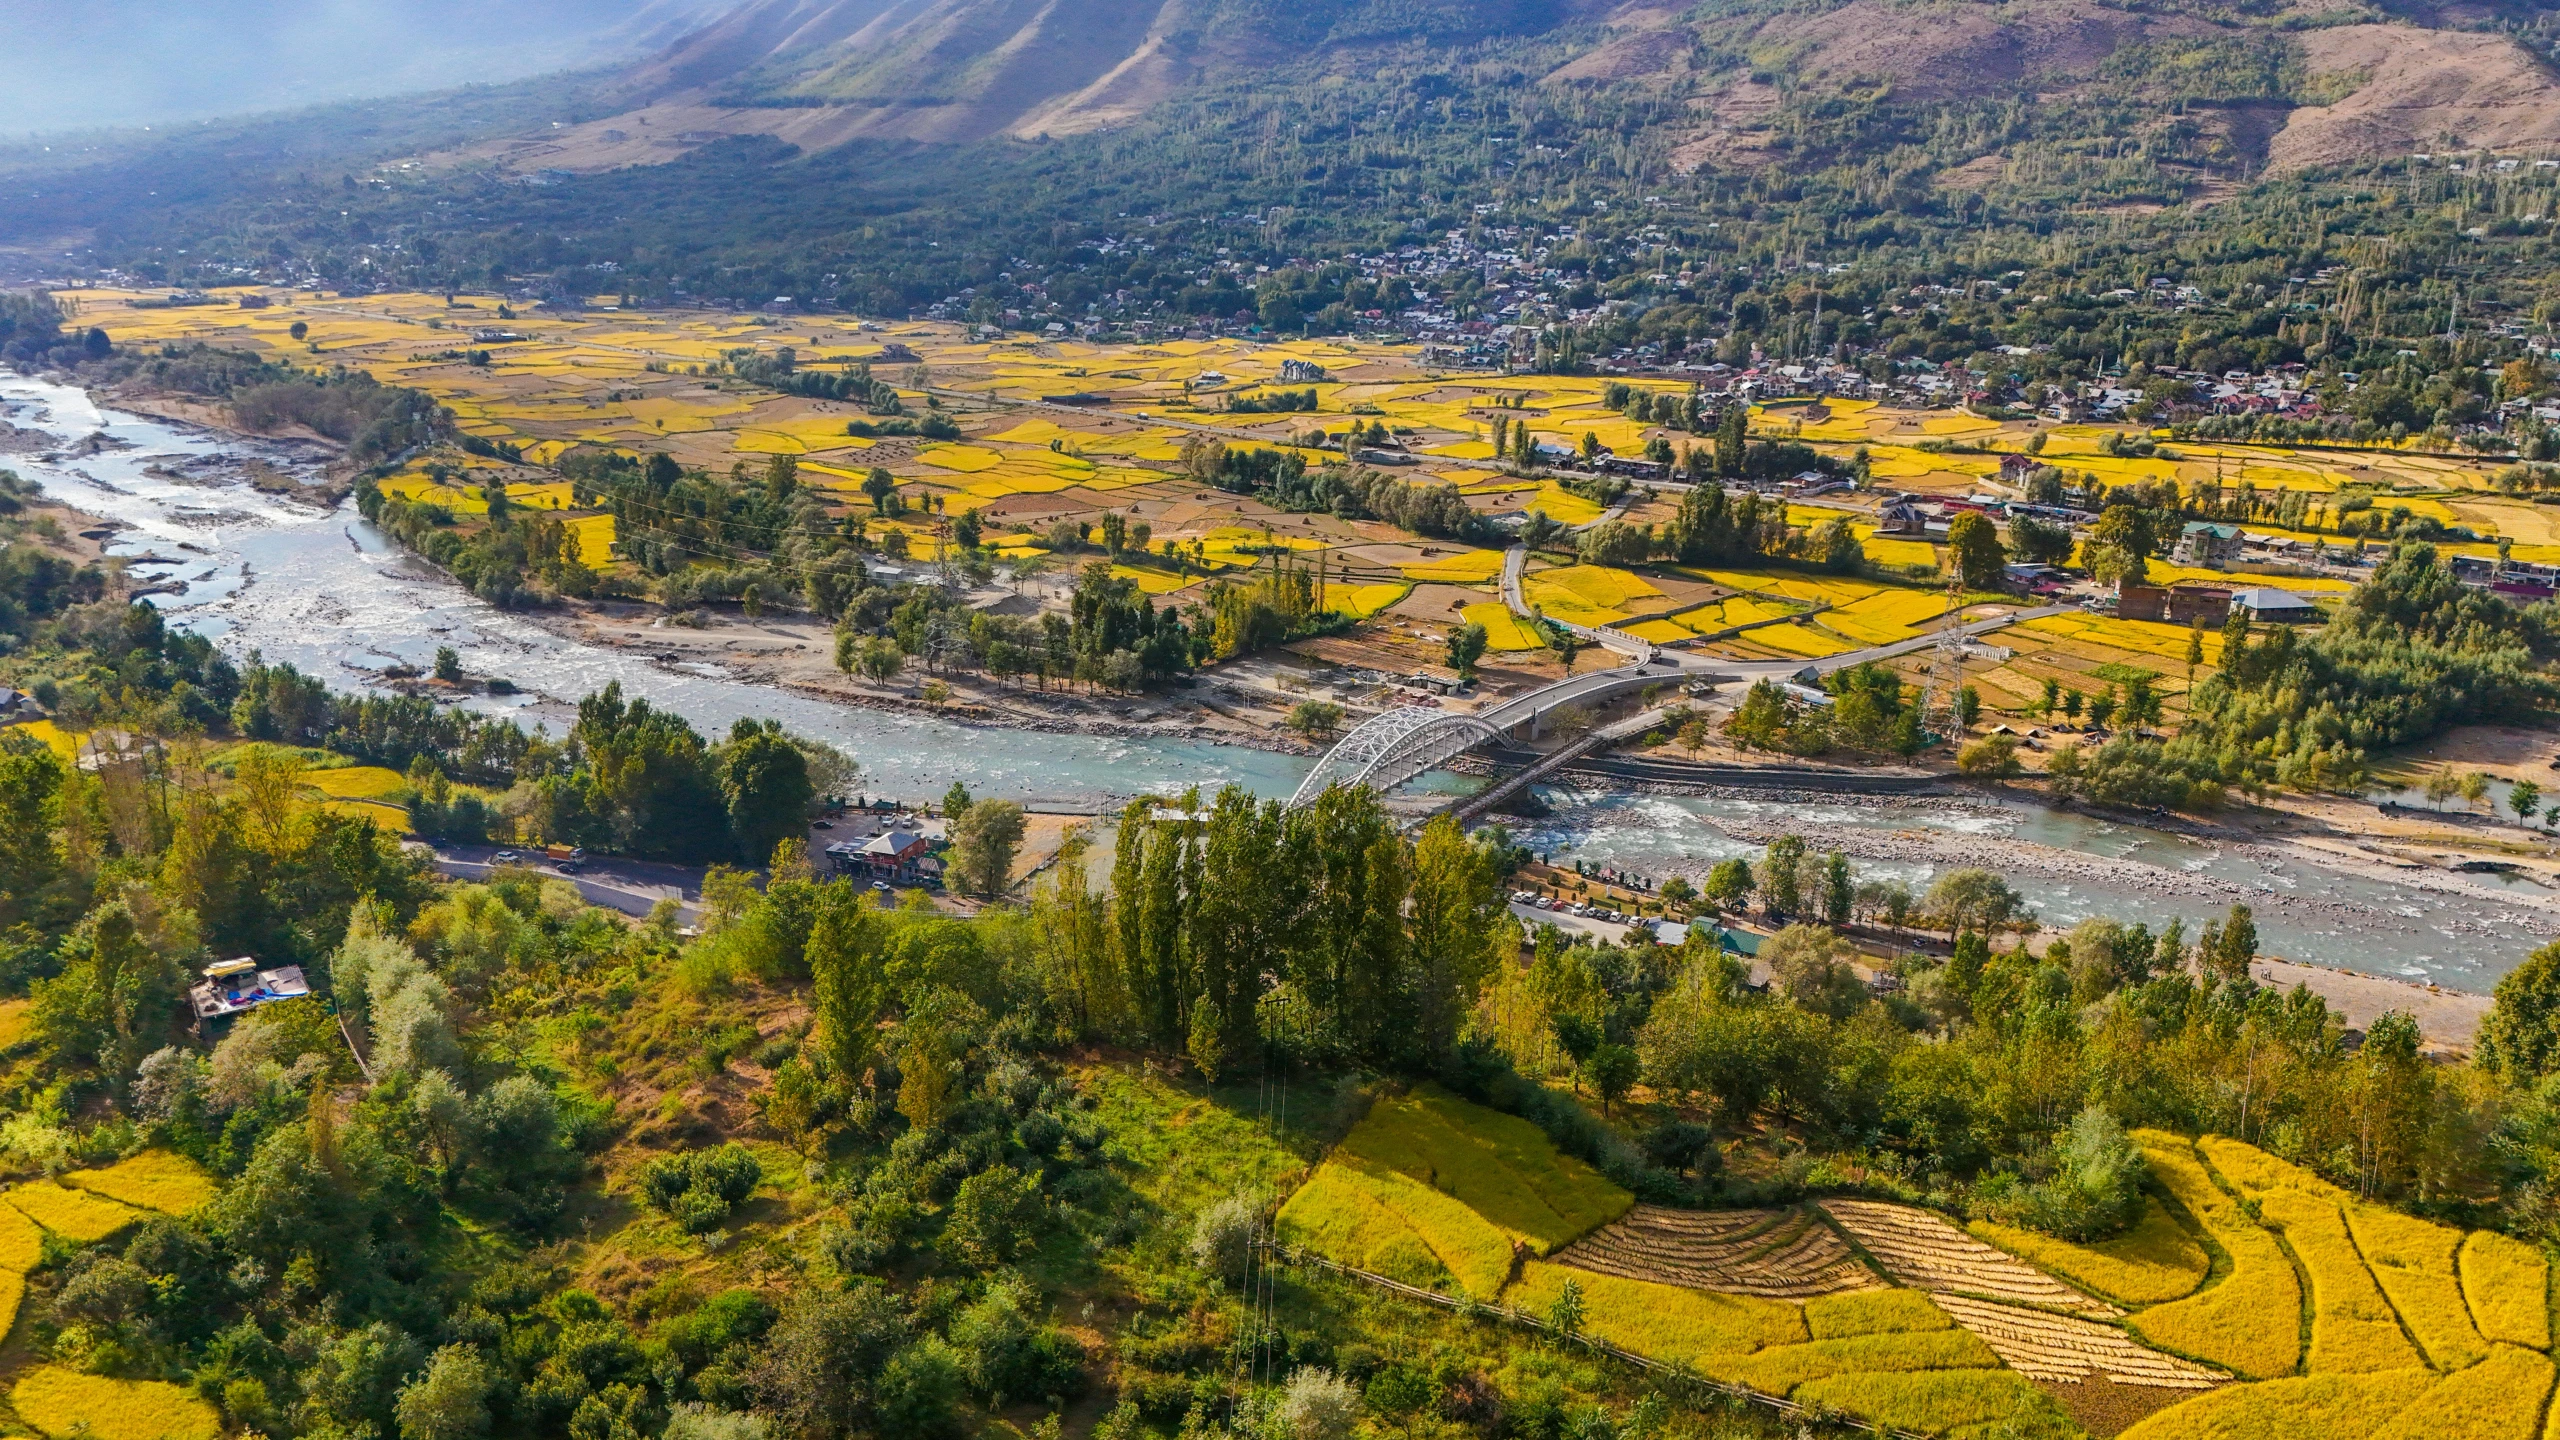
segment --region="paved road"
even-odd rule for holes
[[[1522,581],[1528,551],[1526,545],[1513,545],[1506,550],[1501,578],[1501,593],[1507,608],[1521,619],[1553,624],[1581,638],[1627,656],[1638,665],[1655,658],[1659,647],[1623,631],[1607,627],[1588,627],[1547,619],[1531,609],[1524,600]]]
[[[1578,935],[1590,936],[1595,942],[1614,945],[1622,944],[1631,926],[1571,915],[1561,911],[1541,910],[1532,905],[1514,901],[1508,907],[1533,933],[1539,925],[1554,925],[1569,938]]]
[[[662,899],[678,900],[685,924],[699,918],[702,869],[613,857],[598,857],[583,863],[583,874],[566,875],[536,850],[525,852],[524,866],[547,877],[571,882],[589,903],[635,916],[647,916]],[[502,846],[439,843],[430,847],[437,872],[455,878],[483,880],[499,867],[494,857]]]

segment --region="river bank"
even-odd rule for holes
[[[514,612],[567,641],[625,652],[672,671],[713,667],[744,684],[788,691],[820,702],[1001,729],[1060,735],[1242,746],[1278,755],[1310,757],[1317,752],[1279,728],[1285,714],[1253,700],[1211,675],[1190,688],[1127,698],[1063,685],[1008,684],[975,674],[929,675],[917,669],[881,685],[848,673],[836,666],[834,624],[807,613],[749,616],[698,612],[679,624],[658,607],[630,602],[562,600],[558,605]],[[951,692],[940,701],[925,698],[925,683],[940,680]]]
[[[167,588],[151,602],[236,656],[289,662],[343,690],[388,690],[395,667],[423,670],[449,645],[470,674],[510,679],[519,693],[457,696],[452,701],[559,732],[574,722],[577,700],[614,682],[716,735],[738,718],[775,719],[858,759],[866,792],[927,802],[960,779],[977,795],[1013,799],[1036,811],[1109,811],[1135,795],[1239,785],[1260,796],[1286,796],[1308,770],[1307,748],[1268,722],[1292,675],[1238,678],[1270,692],[1256,721],[1213,725],[1153,696],[1129,702],[1140,717],[1062,692],[1032,693],[1008,715],[961,712],[901,693],[867,694],[833,665],[832,629],[797,619],[726,622],[697,632],[634,606],[614,617],[498,611],[397,546],[346,507],[316,503],[327,465],[301,446],[255,441],[116,411],[73,388],[0,375],[0,418],[57,436],[60,452],[10,459],[57,502],[122,525],[111,552],[179,558],[136,573]],[[1791,832],[1862,857],[1862,878],[1902,879],[1920,890],[1945,867],[1980,865],[2010,873],[2042,916],[2063,926],[2092,913],[2190,930],[2240,897],[2262,910],[2261,933],[2273,955],[2484,992],[2537,942],[2541,919],[2467,887],[2494,885],[2470,876],[2448,891],[2316,867],[2302,858],[2023,803],[1950,797],[1951,803],[1810,793],[1691,797],[1639,795],[1614,784],[1604,790],[1551,789],[1552,814],[1513,827],[1535,849],[1606,859],[1655,878],[1700,871],[1727,855],[1755,855],[1766,836]],[[250,461],[313,479],[307,491],[271,493],[249,483]],[[1184,695],[1211,709],[1246,713],[1214,675]],[[1969,838],[1892,839],[1902,829]],[[2270,893],[2308,896],[2300,906],[2265,899]],[[716,648],[692,643],[705,634],[735,643]],[[94,432],[114,443],[76,447]]]

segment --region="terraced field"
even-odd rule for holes
[[[2121,1315],[2120,1309],[2083,1293],[2007,1253],[1985,1243],[1931,1212],[1908,1206],[1866,1200],[1836,1199],[1822,1202],[1822,1208],[1897,1281],[1931,1293],[1967,1294],[2105,1317]]]
[[[2007,1366],[2033,1379],[2074,1383],[2095,1375],[2119,1384],[2168,1389],[2204,1390],[2226,1382],[2231,1377],[2148,1349],[2115,1326],[2050,1313],[2023,1306],[2001,1304],[1954,1292],[1937,1295],[1936,1302],[1967,1330],[1984,1340]]]
[[[2140,1223],[2120,1237],[2083,1246],[1983,1223],[1998,1247],[1926,1209],[1841,1196],[1798,1207],[1698,1212],[1616,1202],[1508,1118],[1432,1094],[1382,1105],[1282,1208],[1281,1236],[1358,1266],[1465,1291],[1535,1317],[1549,1314],[1570,1283],[1581,1292],[1586,1333],[1615,1346],[1735,1384],[1929,1435],[2063,1437],[2085,1434],[2076,1412],[2136,1440],[2535,1440],[2553,1389],[2546,1261],[2537,1249],[2502,1236],[2463,1232],[2368,1204],[2265,1152],[2228,1140],[2136,1131],[2159,1192]],[[2112,1395],[2154,1396],[2126,1413]],[[2068,1412],[2057,1399],[2086,1396],[2088,1407]]]
[[[146,1151],[104,1167],[67,1173],[58,1181],[32,1180],[0,1193],[0,1297],[0,1337],[12,1327],[25,1290],[25,1274],[40,1262],[46,1230],[81,1244],[110,1238],[154,1213],[184,1214],[207,1202],[215,1192],[212,1179],[192,1163],[168,1152]],[[50,1365],[37,1365],[10,1379],[9,1400],[20,1418],[50,1440],[212,1440],[221,1429],[218,1412],[191,1392],[169,1384],[86,1374]]]
[[[1700,1213],[1639,1204],[1618,1221],[1589,1234],[1554,1255],[1559,1263],[1602,1273],[1733,1294],[1798,1299],[1880,1287],[1883,1282],[1856,1258],[1839,1234],[1809,1210],[1750,1210]]]

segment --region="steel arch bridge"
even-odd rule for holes
[[[1320,759],[1287,803],[1290,810],[1305,807],[1336,783],[1368,786],[1382,794],[1478,745],[1499,739],[1501,732],[1483,719],[1422,706],[1403,706],[1383,712],[1357,726]]]

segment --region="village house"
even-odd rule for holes
[[[2172,563],[2192,567],[2219,567],[2240,558],[2244,543],[2241,530],[2237,526],[2216,524],[2209,522],[2190,522],[2184,526],[2171,557]]]

